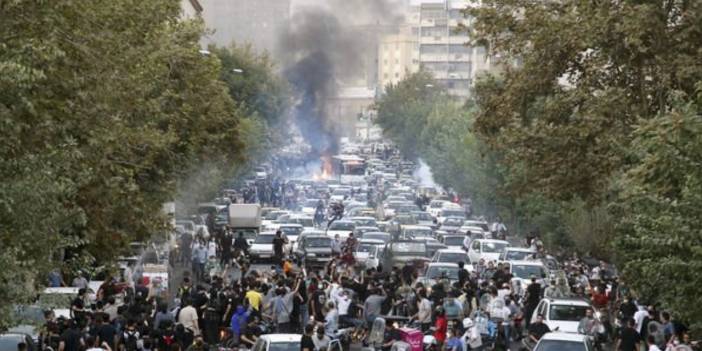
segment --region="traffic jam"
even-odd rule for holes
[[[442,189],[417,171],[420,165],[400,158],[398,150],[388,143],[355,143],[345,139],[338,154],[325,156],[310,166],[294,168],[292,160],[267,163],[256,168],[250,176],[225,189],[210,203],[200,203],[195,214],[174,219],[174,231],[168,236],[130,244],[130,254],[119,258],[117,271],[85,272],[66,281],[58,270],[49,277],[49,286],[33,305],[17,309],[26,322],[10,330],[1,340],[25,339],[30,351],[48,349],[64,351],[77,344],[111,350],[249,350],[260,351],[305,350],[538,350],[605,350],[630,341],[616,335],[640,335],[642,330],[662,344],[671,338],[670,315],[663,311],[660,322],[652,318],[655,307],[639,305],[618,280],[616,267],[592,257],[556,256],[546,251],[537,233],[513,233],[499,217],[489,218],[472,210],[470,199],[463,199],[449,189]]]

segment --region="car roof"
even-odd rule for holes
[[[531,248],[515,247],[508,247],[504,249],[506,250],[504,251],[509,251],[526,252],[536,252],[535,250]]]
[[[504,243],[509,245],[509,243],[508,242],[504,240],[488,239],[475,239],[475,241],[482,242],[500,243]]]
[[[403,230],[414,229],[419,229],[432,231],[431,227],[427,226],[419,225],[406,225],[402,227]]]
[[[384,244],[385,242],[381,240],[377,239],[363,239],[363,238],[359,240],[360,245],[361,244]]]
[[[77,294],[79,290],[79,288],[75,287],[49,287],[44,289],[42,293],[47,294]]]
[[[558,332],[550,332],[545,334],[544,334],[540,340],[552,340],[563,341],[582,342],[586,341],[587,336],[583,334],[572,333]]]
[[[448,249],[440,249],[436,252],[441,253],[456,253],[463,254],[467,255],[467,254],[464,250],[458,249],[450,249],[446,248]]]
[[[302,226],[301,224],[295,223],[281,223],[280,225],[279,223],[279,228],[282,227],[297,227],[301,228]]]
[[[291,342],[300,341],[303,335],[299,334],[264,334],[266,335],[261,335],[260,338],[264,339],[264,340],[275,343],[276,342]]]
[[[264,235],[276,235],[276,232],[274,231],[267,231],[263,232],[261,232],[257,235],[259,236]]]
[[[390,236],[390,234],[386,232],[381,232],[377,231],[375,232],[367,232],[363,234],[364,236],[364,237],[368,235],[377,235],[379,234],[385,236]]]
[[[304,239],[319,238],[323,238],[331,240],[332,239],[328,236],[322,233],[314,233],[316,234],[312,234],[306,235],[305,234]]]
[[[428,264],[427,268],[434,267],[439,267],[454,268],[458,268],[458,264],[457,263],[449,262],[432,262]]]
[[[547,300],[552,305],[557,305],[578,306],[588,307],[592,306],[586,301],[580,298],[546,298],[543,300]]]
[[[534,260],[516,260],[514,261],[509,261],[507,262],[511,265],[517,265],[534,266],[545,267],[545,266],[542,261]]]

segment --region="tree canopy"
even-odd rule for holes
[[[232,99],[234,95],[222,78],[221,63],[217,56],[202,54],[199,41],[204,31],[203,21],[181,19],[180,2],[171,0],[136,1],[126,0],[96,1],[91,0],[39,2],[19,0],[0,2],[3,19],[0,23],[0,172],[0,263],[0,326],[7,322],[11,304],[32,300],[34,288],[44,284],[48,270],[61,264],[67,253],[107,263],[130,241],[146,239],[164,228],[165,222],[160,213],[162,203],[174,199],[178,182],[190,176],[194,165],[215,165],[225,169],[243,161],[242,121],[254,112],[241,106],[243,102],[255,105],[256,113],[272,119],[281,105],[260,106],[243,96]],[[256,124],[248,123],[245,128],[253,132]]]

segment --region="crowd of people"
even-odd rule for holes
[[[528,235],[523,244],[537,253],[530,259],[560,262],[553,270],[560,272],[543,281],[534,276],[523,292],[515,289],[509,267],[495,262],[478,261],[470,271],[464,262],[457,262],[460,268],[457,281],[443,277],[428,285],[418,280],[424,267],[411,262],[401,267],[378,267],[369,269],[355,261],[353,253],[358,243],[352,232],[343,242],[337,237],[332,242],[333,257],[323,269],[314,270],[290,257],[285,236],[278,231],[273,243],[275,257],[269,269],[252,269],[248,253],[249,245],[241,233],[213,228],[212,238],[182,236],[179,245],[188,248],[187,255],[176,260],[176,268],[184,271],[176,290],[164,295],[157,285],[131,273],[121,278],[126,284],[123,290],[103,291],[93,306],[88,306],[84,291],[73,301],[70,319],[58,319],[48,311],[42,337],[44,347],[60,351],[104,350],[149,351],[191,351],[210,350],[214,347],[230,349],[252,349],[260,335],[274,333],[302,333],[302,351],[324,350],[335,340],[344,341],[343,346],[369,344],[379,320],[385,322],[381,343],[375,348],[389,351],[394,344],[406,341],[400,327],[412,328],[431,338],[433,348],[454,351],[483,350],[509,350],[520,343],[529,348],[551,329],[534,309],[543,298],[577,297],[586,299],[593,306],[580,322],[579,332],[602,338],[601,345],[614,345],[616,350],[664,350],[690,342],[684,326],[654,305],[641,309],[624,285],[619,282],[612,266],[603,262],[593,265],[572,256],[550,257],[537,235]],[[286,204],[283,199],[302,199],[308,194],[292,185],[280,185],[264,197],[271,203],[295,207],[295,203]],[[323,227],[345,215],[343,206],[332,207],[316,225]],[[647,333],[647,325],[658,320],[664,327],[663,338]],[[490,228],[496,237],[507,237],[507,228],[499,219]],[[262,192],[245,188],[250,201],[258,201],[249,194]],[[419,203],[426,205],[429,199],[420,197]],[[315,211],[320,213],[324,205],[321,201]],[[466,249],[473,238],[466,236]]]

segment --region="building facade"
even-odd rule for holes
[[[417,47],[418,43],[418,38],[412,34],[412,28],[409,26],[401,26],[397,34],[388,34],[381,37],[378,47],[378,85],[382,88],[399,83],[402,80],[409,74],[418,71],[420,66]]]
[[[471,40],[466,30],[461,30],[460,26],[470,27],[471,20],[464,17],[462,10],[471,5],[468,0],[409,0],[405,25],[398,29],[399,34],[383,36],[379,50],[379,80],[381,88],[390,83],[395,84],[405,76],[407,72],[416,72],[421,69],[431,72],[439,84],[446,88],[451,95],[463,98],[469,97],[471,88],[476,78],[483,72],[494,68],[484,47],[467,45]],[[393,53],[383,51],[385,45],[412,48],[397,50]],[[386,55],[389,62],[385,65]]]
[[[291,0],[199,0],[203,7],[207,9],[202,15],[208,29],[213,29],[214,33],[207,36],[204,40],[205,44],[213,43],[222,46],[229,46],[234,40],[238,45],[250,44],[258,51],[275,52],[280,34],[285,29],[289,22],[291,9]]]

